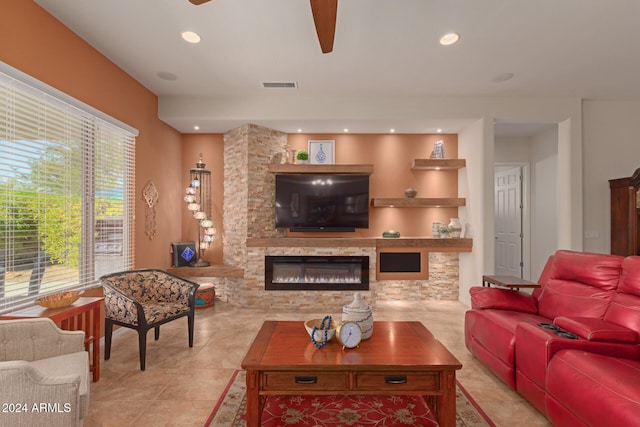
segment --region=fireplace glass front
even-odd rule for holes
[[[369,290],[369,256],[265,256],[265,290]]]

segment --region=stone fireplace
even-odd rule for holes
[[[463,251],[454,239],[438,239],[423,260],[424,267],[428,267],[428,277],[417,279],[408,275],[416,273],[402,273],[396,278],[377,277],[377,247],[382,241],[386,248],[395,243],[404,244],[402,251],[415,252],[419,246],[413,247],[402,239],[379,239],[375,237],[343,237],[339,238],[309,237],[285,237],[274,227],[275,177],[269,170],[269,164],[279,160],[275,156],[287,152],[287,134],[253,125],[244,125],[224,134],[224,155],[223,264],[243,269],[242,277],[227,278],[216,282],[216,296],[238,306],[266,306],[283,310],[333,310],[352,302],[354,289],[317,290],[307,286],[304,290],[288,290],[269,291],[265,278],[267,257],[364,257],[369,259],[361,278],[366,287],[359,291],[372,306],[381,301],[458,300],[458,252]],[[313,279],[314,286],[329,285]]]
[[[299,291],[314,290],[339,290],[344,291],[369,290],[369,256],[265,256],[265,290],[295,290]]]

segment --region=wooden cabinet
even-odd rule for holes
[[[609,180],[611,197],[611,254],[626,256],[633,255],[640,255],[640,168],[638,168],[631,177]]]

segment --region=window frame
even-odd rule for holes
[[[11,117],[21,99],[31,97],[39,99],[34,103],[39,108],[49,108],[57,114],[77,120],[81,136],[75,144],[80,140],[81,157],[81,191],[79,195],[81,206],[81,235],[78,252],[78,279],[63,283],[55,289],[43,290],[36,295],[31,295],[5,298],[5,272],[0,273],[0,314],[33,304],[37,297],[66,290],[92,288],[99,284],[99,276],[121,270],[132,269],[134,264],[135,190],[135,143],[138,130],[0,61],[0,86],[3,90],[0,94],[6,117]],[[123,164],[115,166],[122,186],[116,188],[122,196],[122,202],[119,206],[122,210],[122,258],[116,262],[108,263],[97,272],[96,267],[97,214],[96,203],[101,200],[96,193],[101,184],[95,180],[111,173],[101,173],[96,168],[105,160],[121,160]],[[9,151],[24,136],[9,132],[11,121],[7,118],[0,128],[0,142],[10,143],[5,148]],[[5,236],[0,235],[0,239],[5,239],[5,253],[15,257],[15,249]],[[42,147],[51,143],[46,137],[31,141],[36,146]],[[4,223],[7,236],[14,231],[8,224],[10,215],[7,209]],[[19,101],[9,102],[6,97],[17,92]],[[73,148],[73,141],[69,140],[61,143],[63,148]],[[64,176],[70,175],[74,171],[65,169]],[[26,117],[22,109],[16,116]],[[51,127],[60,123],[53,120]],[[62,216],[68,223],[70,217]],[[47,206],[45,201],[43,205],[45,212]],[[5,160],[5,166],[12,160]],[[97,159],[97,155],[107,156]],[[40,252],[40,242],[38,248],[36,254]],[[0,158],[0,166],[4,160]]]

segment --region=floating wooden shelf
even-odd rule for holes
[[[215,277],[236,278],[240,278],[244,277],[244,269],[220,264],[213,264],[206,267],[179,267],[169,268],[166,270],[170,273],[178,276],[187,278],[192,277]]]
[[[371,207],[414,207],[418,208],[433,207],[447,208],[450,207],[460,207],[466,205],[466,198],[376,198],[371,199]]]
[[[418,170],[455,170],[463,168],[466,166],[466,159],[414,159],[412,163],[411,169]]]
[[[274,173],[307,174],[363,174],[370,175],[373,171],[373,165],[369,164],[340,164],[326,165],[306,164],[302,165],[298,164],[269,164],[268,167],[269,172]]]
[[[327,247],[396,248],[424,248],[431,252],[471,252],[473,244],[472,238],[448,238],[418,237],[385,238],[373,237],[356,237],[352,238],[344,237],[317,238],[297,237],[278,237],[276,238],[251,238],[246,241],[248,247],[262,247],[309,248]]]

